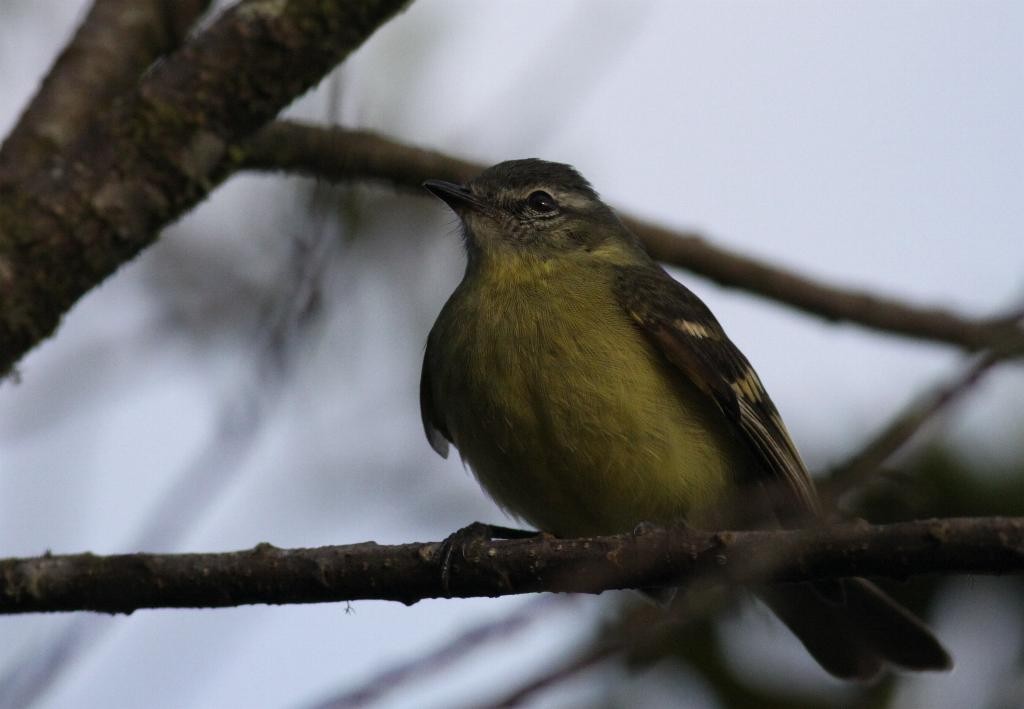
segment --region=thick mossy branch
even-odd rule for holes
[[[232,169],[231,148],[314,84],[408,2],[400,0],[243,0],[219,17],[208,29],[151,69],[132,90],[78,141],[42,168],[0,189],[0,375],[8,371],[24,352],[55,329],[60,317],[78,298],[155,239],[159,229],[202,199]]]
[[[58,152],[71,144],[124,93],[137,83],[141,74],[157,59],[179,46],[194,23],[209,6],[211,0],[96,0],[73,37],[54,62],[35,95],[0,148],[0,184],[12,184],[41,167]]]
[[[219,607],[258,603],[277,604],[383,599],[411,603],[427,598],[493,596],[549,591],[594,593],[609,589],[663,587],[702,577],[739,583],[794,581],[843,576],[906,577],[917,574],[1003,574],[1024,572],[1024,517],[939,519],[877,526],[863,525],[784,531],[704,532],[686,529],[648,530],[642,534],[566,540],[546,536],[506,541],[472,539],[449,546],[436,542],[386,546],[370,543],[285,551],[265,544],[248,551],[199,554],[57,555],[0,561],[0,613],[88,610],[114,613],[161,607]]]

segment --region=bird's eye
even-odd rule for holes
[[[541,190],[531,192],[526,201],[529,208],[534,211],[541,214],[552,214],[558,210],[558,205],[554,198],[548,193]]]

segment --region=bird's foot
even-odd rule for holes
[[[695,529],[684,521],[680,519],[672,521],[668,524],[657,524],[647,521],[642,521],[633,528],[632,533],[635,536],[642,536],[655,531],[664,530],[680,530],[685,532],[694,530]]]
[[[442,588],[446,596],[450,593],[450,585],[452,569],[456,551],[464,558],[467,556],[467,550],[473,543],[483,543],[496,539],[508,540],[533,538],[544,533],[534,531],[517,529],[478,522],[474,522],[454,532],[441,543],[438,553],[441,561],[441,570]]]
[[[633,536],[643,536],[661,528],[660,526],[648,521],[642,521],[634,527],[632,531]]]

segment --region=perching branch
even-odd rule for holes
[[[911,305],[885,296],[834,286],[712,244],[698,234],[669,229],[620,212],[624,222],[641,238],[652,255],[663,262],[689,270],[728,287],[738,288],[784,303],[831,321],[845,321],[900,335],[950,344],[972,351],[991,348],[1024,352],[1024,334],[1017,317],[976,319],[940,308]],[[289,121],[277,121],[262,128],[244,147],[241,168],[265,171],[286,171],[334,181],[375,180],[418,192],[423,179],[434,178],[463,182],[481,171],[485,166],[397,142],[369,132],[322,127]]]
[[[898,578],[925,573],[1007,574],[1024,572],[1024,518],[992,517],[929,520],[877,526],[861,525],[782,531],[704,532],[680,528],[568,541],[545,536],[519,540],[497,541],[475,538],[454,545],[448,573],[444,573],[442,542],[382,546],[371,542],[344,546],[283,550],[264,544],[248,551],[193,554],[69,555],[0,560],[0,613],[89,610],[113,613],[160,607],[220,607],[259,603],[308,603],[373,599],[414,603],[425,598],[495,596],[547,591],[594,593],[609,589],[674,586],[689,578],[721,578],[738,583],[802,580],[857,575]]]
[[[21,355],[55,329],[61,316],[78,298],[153,241],[161,228],[200,201],[231,169],[234,146],[314,84],[408,2],[404,0],[243,0],[220,16],[208,29],[151,69],[127,95],[77,143],[54,158],[50,165],[0,190],[0,377],[9,370]]]

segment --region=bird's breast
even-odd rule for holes
[[[432,365],[436,400],[444,402],[445,422],[460,453],[489,494],[505,509],[542,529],[564,536],[628,531],[641,521],[662,522],[694,517],[711,508],[728,486],[729,434],[710,400],[677,375],[634,327],[614,300],[610,279],[600,272],[568,280],[558,273],[513,284],[462,284],[469,290],[455,295],[438,322],[443,353]]]

